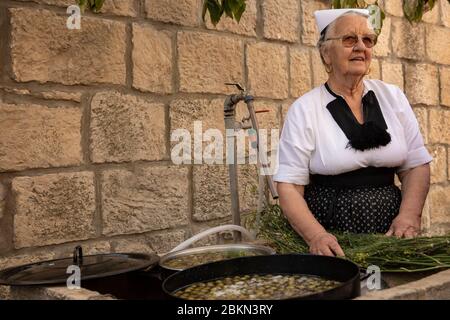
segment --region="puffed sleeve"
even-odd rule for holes
[[[407,98],[400,88],[397,87],[397,93],[400,110],[399,119],[403,127],[408,151],[406,160],[398,170],[399,172],[419,166],[431,162],[433,158],[431,156],[424,145],[423,138],[420,132],[419,125],[411,106],[408,101]]]
[[[309,184],[309,166],[311,155],[315,147],[314,131],[312,125],[311,116],[300,103],[296,102],[289,108],[283,127],[278,148],[278,168],[277,172],[274,176],[274,181],[281,182],[291,183],[299,185],[305,185]]]

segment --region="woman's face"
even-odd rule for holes
[[[362,16],[354,15],[350,15],[339,18],[336,22],[334,27],[326,38],[334,38],[349,35],[358,35],[359,37],[357,43],[352,47],[347,47],[343,45],[342,40],[329,40],[330,42],[323,55],[326,63],[332,66],[333,73],[344,76],[348,75],[361,76],[367,73],[372,59],[372,48],[367,48],[362,40],[362,36],[373,36],[375,33],[369,24],[368,19]]]

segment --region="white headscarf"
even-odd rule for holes
[[[348,12],[352,11],[360,13],[368,17],[369,17],[369,10],[365,9],[347,8],[349,9],[335,9],[319,10],[314,12],[315,17],[317,26],[319,33],[321,33],[325,28],[342,15]]]

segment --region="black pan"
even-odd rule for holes
[[[173,295],[174,292],[184,287],[196,282],[207,281],[224,277],[251,274],[298,274],[319,276],[327,279],[342,282],[340,286],[329,290],[306,296],[290,298],[293,299],[324,299],[328,300],[333,299],[351,299],[360,295],[360,271],[357,265],[347,260],[338,258],[305,254],[287,254],[283,255],[257,256],[237,258],[229,260],[216,262],[198,266],[181,271],[170,276],[164,281],[162,285],[164,292],[177,299],[180,299]]]

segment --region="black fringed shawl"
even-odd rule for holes
[[[342,97],[334,93],[329,87],[327,83],[324,84],[326,88],[336,99],[327,104],[327,108],[336,122],[349,140],[347,147],[361,151],[373,149],[388,145],[391,140],[390,134],[386,131],[387,126],[374,92],[371,90],[362,98],[364,123],[360,124],[355,117],[347,103]]]

